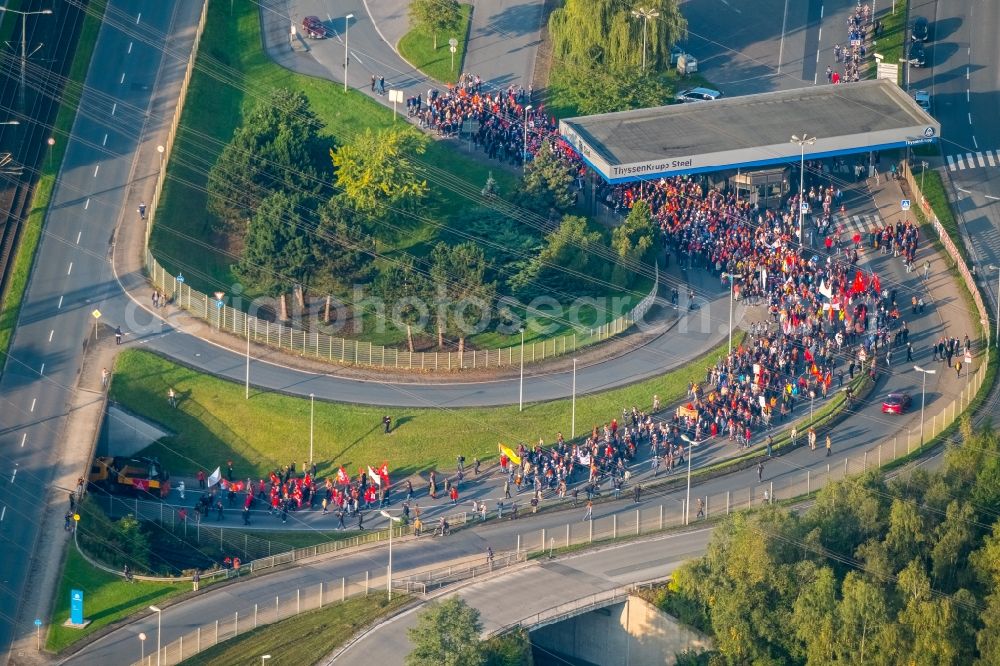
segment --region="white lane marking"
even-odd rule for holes
[[[820,53],[819,49],[817,49],[816,56],[816,62],[819,63],[820,59]]]
[[[955,172],[956,168],[954,160],[952,156],[948,155],[946,157],[948,163],[949,169],[950,170]]]
[[[63,296],[60,296],[57,306],[57,309],[61,309],[63,302]]]
[[[985,154],[990,167],[995,167],[996,165],[992,151],[986,151],[987,152]]]
[[[108,135],[109,134],[105,133],[102,142],[102,146],[106,146]]]
[[[89,196],[85,202],[84,210],[85,209],[86,211],[89,207],[90,200]]]
[[[121,76],[120,83],[121,84],[125,83],[124,82],[125,77],[125,73],[123,72]]]
[[[818,73],[814,73],[814,85],[816,85],[818,81]]]
[[[970,70],[967,66],[966,71],[966,79],[969,80],[970,76]]]
[[[818,37],[818,41],[821,42],[822,40],[822,27],[820,27],[819,30]]]
[[[131,54],[133,46],[133,42],[130,41],[127,52],[129,54]]]
[[[964,163],[963,156],[961,155],[956,155],[957,164],[959,169],[959,170],[963,170],[966,168]]]
[[[37,399],[35,398],[33,398],[29,411],[33,413],[36,405]]]
[[[141,17],[141,13],[142,12],[138,13],[136,20],[136,25],[138,25],[140,21]]]
[[[1000,197],[998,197],[991,195],[985,195],[983,196],[987,199],[993,200],[1000,201]]]
[[[968,112],[968,121],[971,126],[973,123],[971,113],[972,112]]]
[[[99,166],[100,166],[99,164],[95,166],[94,176],[96,179],[99,170]]]
[[[971,191],[964,189],[960,187],[957,187],[958,191],[971,195]]]
[[[17,462],[15,465],[15,468],[12,474],[11,481],[11,483],[13,483],[16,477],[16,474],[18,470],[17,467]]]
[[[68,267],[67,274],[68,275],[70,275],[72,270],[73,264],[73,262],[70,262]]]
[[[970,102],[970,91],[968,88],[966,92],[967,102]]]
[[[21,442],[20,446],[23,448],[26,442],[27,434],[28,433],[23,433]]]
[[[0,522],[1,522],[5,519],[6,506],[4,506],[0,512]]]
[[[777,67],[777,74],[781,74],[781,67],[783,56],[783,49],[785,36],[786,32],[788,8],[789,0],[785,0],[782,24]]]
[[[54,329],[52,329],[51,331],[50,329],[50,334],[48,338],[48,341],[51,342],[53,338],[54,334]]]
[[[352,55],[359,65],[364,66],[362,61],[361,60],[357,55],[355,52],[351,51],[351,57]]]
[[[984,158],[981,152],[977,152],[976,157],[980,167],[985,167],[986,165]]]
[[[82,231],[79,231],[76,240],[76,244],[79,244],[81,239],[82,233]]]
[[[825,6],[821,5],[821,8],[820,19],[823,19],[824,17]]]
[[[42,363],[40,368],[39,375],[44,375],[45,363]]]
[[[967,153],[966,156],[966,160],[968,164],[969,168],[975,168],[975,162],[972,153]]]
[[[117,107],[117,103],[114,103],[111,111],[111,115],[115,115]]]

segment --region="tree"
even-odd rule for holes
[[[271,296],[280,297],[282,319],[288,318],[285,296],[292,283],[306,283],[313,268],[311,238],[305,218],[311,209],[302,195],[277,192],[262,201],[249,226],[242,255],[234,271],[247,284]]]
[[[482,627],[478,610],[469,606],[464,600],[453,597],[441,602],[431,602],[418,617],[416,626],[408,630],[408,635],[414,646],[405,661],[408,666],[478,666],[484,663],[483,649],[479,637]]]
[[[537,154],[527,164],[522,182],[523,200],[524,205],[546,215],[552,210],[565,213],[573,204],[573,196],[571,190],[573,175],[567,162],[552,147],[548,141],[543,141]]]
[[[661,106],[671,102],[671,88],[655,73],[643,73],[638,68],[615,72],[599,65],[583,63],[567,63],[552,73],[552,87],[561,91],[562,96],[578,115],[590,115]]]
[[[467,318],[468,312],[478,310],[479,316],[477,320],[480,325],[491,320],[492,306],[496,293],[496,284],[486,280],[488,264],[480,247],[471,242],[450,246],[442,242],[437,244],[432,251],[430,259],[430,272],[436,293],[439,346],[443,346],[443,335],[445,331],[459,339],[459,353],[464,352],[466,336],[474,330]]]
[[[879,663],[875,656],[886,651],[891,651],[893,646],[880,643],[881,635],[889,622],[888,611],[884,593],[879,587],[869,582],[856,572],[852,571],[847,574],[842,584],[842,598],[838,606],[836,655],[833,662],[858,664],[863,663]]]
[[[623,224],[612,230],[612,247],[617,255],[618,261],[611,279],[616,285],[624,287],[630,286],[641,263],[650,258],[651,252],[655,245],[655,232],[648,203],[640,199],[634,203]]]
[[[350,143],[330,151],[336,171],[336,183],[346,201],[359,213],[370,215],[382,215],[391,206],[411,207],[423,200],[428,192],[427,182],[419,176],[413,157],[425,153],[427,138],[410,128],[391,128],[374,132],[370,128],[354,137]]]
[[[208,195],[208,210],[220,220],[224,226],[237,229],[241,234],[246,231],[246,224],[264,199],[280,190],[297,190],[314,191],[318,187],[317,168],[321,163],[318,157],[323,142],[318,134],[322,126],[302,92],[277,89],[251,110],[209,172],[207,187]]]
[[[376,241],[372,233],[366,217],[349,211],[339,197],[334,197],[319,209],[319,224],[313,248],[319,278],[317,282],[329,289],[345,291],[355,283],[366,280],[371,272],[373,259],[376,255]]]
[[[439,32],[452,31],[457,31],[461,23],[461,9],[458,0],[411,0],[409,13],[411,27],[432,36],[434,50],[437,50],[437,37]]]
[[[647,67],[652,70],[665,69],[669,64],[670,47],[687,34],[687,21],[681,16],[678,0],[644,0],[641,4],[644,8],[659,11],[659,18],[647,22],[633,17],[631,13],[637,6],[635,0],[566,0],[563,6],[553,11],[549,20],[549,34],[551,38],[553,55],[556,61],[599,66],[617,73],[642,67],[643,31],[646,31]]]
[[[420,324],[429,311],[429,304],[431,293],[430,284],[426,277],[416,269],[412,258],[404,255],[402,258],[395,260],[379,273],[374,286],[375,292],[384,302],[387,308],[391,307],[393,318],[397,317],[406,329],[408,350],[414,353],[413,327]]]
[[[511,283],[515,290],[524,298],[530,298],[536,295],[555,291],[582,294],[599,292],[604,286],[602,281],[607,279],[608,269],[606,262],[599,258],[608,250],[600,232],[590,230],[586,219],[578,216],[567,215],[562,220],[558,228],[546,236],[544,247],[525,269],[512,278]]]
[[[837,581],[833,570],[827,567],[817,569],[811,580],[805,581],[793,607],[793,624],[796,635],[800,642],[805,645],[806,666],[823,666],[832,662],[837,629]]]

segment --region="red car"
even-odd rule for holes
[[[320,39],[327,37],[327,31],[321,20],[316,16],[307,16],[303,19],[302,26],[305,33],[309,38]]]
[[[901,414],[907,410],[911,404],[911,399],[909,395],[904,393],[898,393],[894,392],[889,394],[883,402],[882,407],[882,412],[889,414]]]

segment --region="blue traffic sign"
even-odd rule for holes
[[[909,199],[902,199],[901,202],[901,208],[904,212],[905,211],[910,209],[910,205],[911,203]]]
[[[224,306],[224,301],[222,300],[217,300],[216,302],[216,306],[218,309],[222,309]]]
[[[73,589],[71,592],[71,604],[70,623],[76,625],[84,625],[84,591],[77,589]]]
[[[176,282],[183,284],[185,280],[184,276],[182,274],[178,274],[176,278]]]
[[[39,627],[42,625],[42,621],[40,619],[36,618],[34,621],[34,625],[37,627]]]

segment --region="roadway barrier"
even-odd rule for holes
[[[496,349],[443,352],[413,352],[360,340],[331,336],[315,330],[309,331],[270,321],[220,303],[214,297],[196,290],[166,271],[148,248],[144,254],[149,280],[175,304],[215,328],[246,340],[306,357],[334,363],[389,369],[439,371],[517,367],[522,363],[529,364],[572,353],[626,332],[643,318],[655,301],[659,286],[658,266],[654,271],[654,283],[649,293],[627,313],[608,323],[595,328],[580,329],[570,334],[525,344]]]

